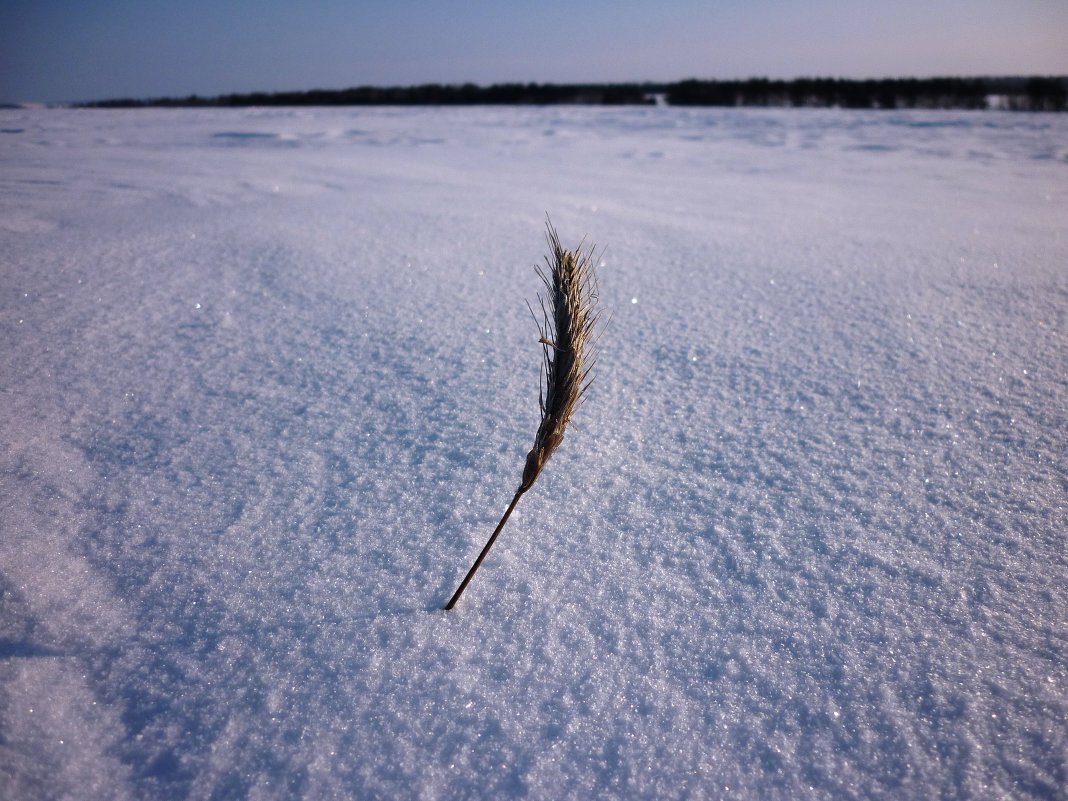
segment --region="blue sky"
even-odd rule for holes
[[[574,82],[815,75],[857,77],[1006,74],[1068,74],[1068,2],[1062,0],[902,0],[890,3],[865,0],[729,0],[717,3],[695,0],[546,2],[391,0],[296,2],[105,0],[83,3],[54,0],[3,0],[0,4],[0,100],[56,102],[132,96],[143,97],[438,82]]]

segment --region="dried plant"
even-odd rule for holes
[[[541,319],[531,309],[540,330],[543,349],[544,381],[539,399],[541,419],[533,447],[528,453],[521,483],[506,511],[483,549],[445,608],[452,609],[482,563],[522,495],[531,488],[548,460],[563,441],[566,429],[589,388],[594,360],[592,351],[597,332],[600,314],[597,308],[598,290],[593,266],[594,247],[567,250],[561,246],[558,234],[548,220],[546,237],[551,253],[545,260],[545,267],[535,267],[545,286],[545,295],[539,295]]]

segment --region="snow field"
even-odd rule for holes
[[[1068,120],[1050,115],[554,108],[0,112],[0,498],[0,796],[15,798],[732,798],[1060,798],[1068,781],[1066,511]],[[566,244],[598,243],[603,304],[614,316],[601,344],[597,380],[565,443],[520,505],[456,610],[440,612],[512,496],[536,427],[540,346],[524,301],[534,299],[546,211]]]

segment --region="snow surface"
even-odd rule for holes
[[[1068,116],[957,113],[556,108],[0,111],[0,799],[1062,799],[1068,782]],[[598,244],[603,304],[615,316],[602,340],[597,380],[571,434],[516,512],[455,611],[440,611],[511,499],[536,429],[540,347],[525,301],[534,300],[547,211],[567,244]]]

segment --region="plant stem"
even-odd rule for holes
[[[525,489],[520,489],[516,493],[503,516],[473,565],[447,604],[443,609],[451,610],[455,605],[485,558],[508,519]]]

